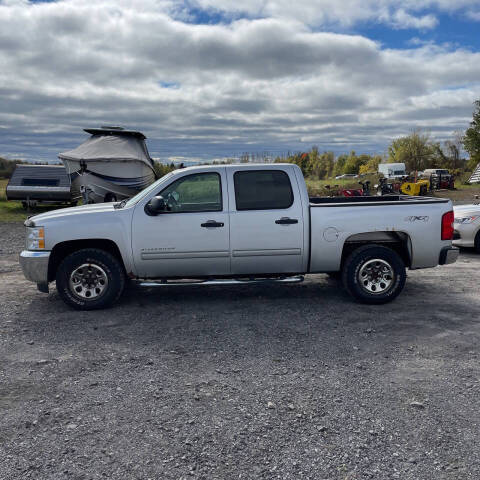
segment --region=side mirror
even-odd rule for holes
[[[147,215],[154,216],[166,211],[166,203],[163,197],[161,196],[155,196],[147,203],[145,207],[145,211]]]

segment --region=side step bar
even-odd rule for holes
[[[239,285],[262,284],[270,284],[274,283],[287,284],[300,283],[304,281],[304,276],[295,276],[293,277],[283,277],[277,278],[255,279],[242,280],[230,279],[214,279],[210,280],[188,281],[183,282],[181,281],[154,281],[140,282],[139,285],[143,287],[155,287],[178,286],[195,286],[199,285],[204,286],[222,286]]]

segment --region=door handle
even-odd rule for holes
[[[276,224],[285,225],[296,224],[298,223],[298,219],[294,219],[286,217],[282,217],[282,218],[275,221]]]
[[[211,220],[210,220],[205,223],[203,223],[202,222],[201,227],[206,228],[215,228],[224,227],[224,223],[222,222],[218,222]]]

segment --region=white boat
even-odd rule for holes
[[[145,142],[146,137],[140,132],[124,129],[120,127],[103,127],[83,130],[92,136],[76,148],[58,155],[72,178],[72,183],[83,193],[84,203],[97,203],[122,200],[129,198],[155,181],[156,177],[153,166],[153,161],[148,152]]]

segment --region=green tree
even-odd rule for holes
[[[361,166],[365,164],[370,160],[370,156],[365,154],[358,156],[356,154],[353,150],[347,158],[343,169],[343,173],[350,174],[358,174]]]
[[[428,134],[422,134],[420,130],[415,130],[410,135],[393,140],[388,150],[389,152],[388,163],[405,163],[407,171],[415,171],[422,170],[433,167],[436,156],[436,147],[431,141]]]
[[[375,156],[370,157],[368,161],[360,166],[359,173],[361,174],[374,173],[378,172],[378,165],[383,162],[383,158],[379,155],[375,155]]]
[[[461,132],[457,131],[453,135],[452,139],[445,141],[445,147],[449,160],[450,166],[448,167],[454,170],[464,167],[464,161],[461,157],[461,153],[463,145],[463,136]]]
[[[322,161],[324,165],[325,172],[326,172],[324,177],[322,178],[330,178],[333,174],[335,164],[335,160],[334,153],[332,152],[324,152],[322,155]]]
[[[162,177],[168,173],[176,169],[175,164],[174,166],[173,161],[170,165],[161,163],[155,160],[154,165],[154,170],[158,178]]]
[[[0,178],[10,178],[12,174],[15,169],[17,164],[22,164],[27,163],[19,160],[11,160],[5,159],[0,157]]]
[[[313,146],[308,155],[308,165],[307,170],[310,176],[314,178],[319,178],[319,179],[323,178],[321,169],[320,160],[320,155],[319,150],[317,146]]]
[[[323,179],[328,178],[332,175],[334,166],[334,156],[333,152],[325,152],[320,154],[317,147],[313,147],[309,154],[309,175],[316,179]]]
[[[470,160],[467,165],[468,170],[472,171],[479,162],[480,164],[480,100],[474,101],[475,108],[473,114],[473,118],[471,123],[470,121],[470,127],[466,131],[463,140],[465,150],[470,154]]]
[[[336,158],[337,159],[335,163],[334,170],[334,175],[336,176],[341,175],[346,172],[344,172],[345,164],[348,158],[348,155],[344,154],[343,154]]]

